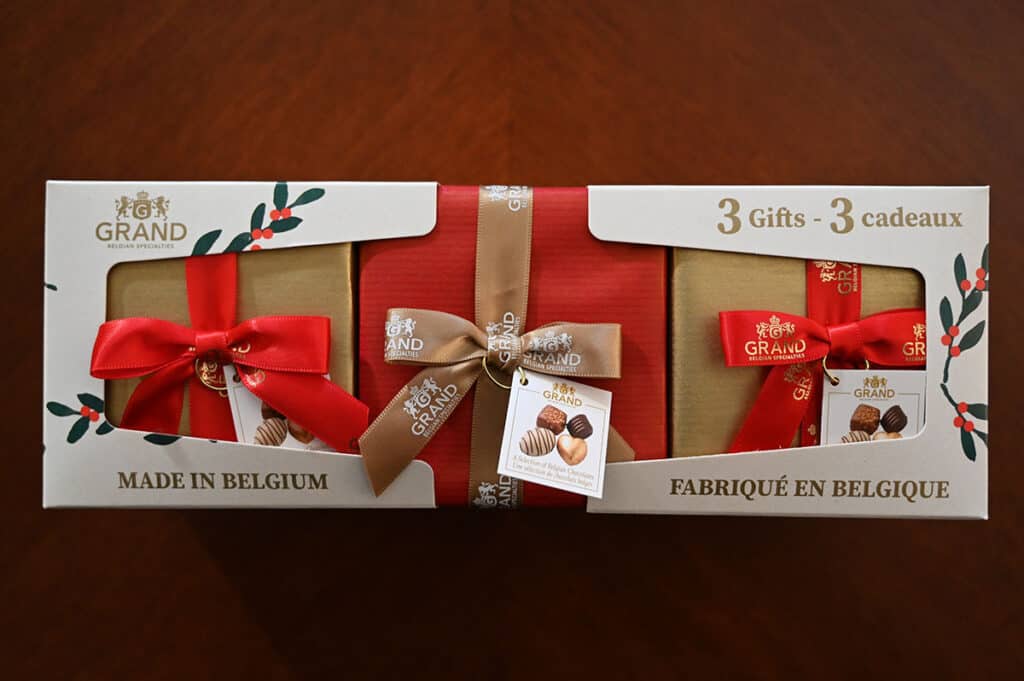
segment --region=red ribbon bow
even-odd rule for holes
[[[882,312],[857,321],[827,325],[802,316],[770,311],[731,311],[719,313],[720,331],[727,366],[770,366],[819,360],[827,356],[853,362],[865,360],[873,364],[888,366],[923,366],[925,358],[923,352],[924,314],[922,310],[909,308]]]
[[[228,400],[224,398],[222,363],[234,363],[244,386],[269,406],[295,422],[338,451],[353,451],[356,439],[367,428],[368,407],[325,378],[330,350],[330,320],[322,316],[260,316],[235,324],[237,283],[235,254],[186,258],[186,272],[191,328],[161,319],[129,318],[102,323],[94,345],[91,367],[92,376],[103,379],[119,379],[153,374],[141,382],[128,401],[120,425],[124,428],[176,434],[179,428],[186,381],[189,386],[191,431],[194,436],[229,441],[236,439]]]
[[[815,386],[822,370],[806,363],[828,359],[845,366],[857,366],[864,361],[888,367],[919,367],[925,365],[925,311],[918,309],[900,309],[879,313],[856,321],[831,324],[824,324],[806,317],[771,311],[729,311],[719,313],[720,330],[726,364],[730,366],[773,366],[741,430],[730,447],[731,453],[789,446],[795,432],[815,401]]]

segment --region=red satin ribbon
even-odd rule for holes
[[[755,402],[729,449],[730,453],[789,447],[799,426],[801,445],[817,444],[821,405],[822,358],[827,355],[830,368],[862,366],[864,361],[888,367],[918,367],[924,365],[923,338],[924,311],[919,309],[892,310],[858,320],[860,309],[859,267],[853,264],[808,262],[808,317],[768,311],[733,311],[720,313],[720,330],[727,366],[773,366]],[[822,265],[828,266],[827,276],[822,276]]]
[[[925,359],[904,344],[914,342],[914,325],[924,323],[924,311],[917,309],[902,309],[883,312],[854,322],[826,325],[802,316],[770,311],[732,311],[719,313],[721,338],[727,366],[770,366],[796,364],[819,360],[827,355],[852,361],[867,360],[873,364],[888,366],[922,366]]]
[[[101,324],[93,349],[91,375],[105,380],[149,375],[131,395],[121,421],[122,428],[168,433],[178,433],[186,381],[189,387],[192,436],[231,441],[236,439],[228,400],[199,380],[196,369],[197,358],[215,358],[220,363],[233,362],[245,387],[275,410],[287,416],[338,451],[354,451],[354,444],[367,426],[368,407],[322,376],[327,372],[330,344],[330,319],[312,316],[276,316],[258,317],[235,324],[237,262],[234,254],[187,258],[186,273],[191,328],[163,320],[148,318],[126,318]]]
[[[862,285],[860,264],[831,261],[815,261],[807,260],[805,265],[807,317],[827,325],[856,321],[861,318]],[[809,399],[810,404],[800,424],[799,436],[801,446],[813,446],[819,444],[820,438],[819,426],[822,412],[822,391],[814,389]],[[808,365],[814,387],[823,384],[823,370],[819,362]],[[834,366],[839,369],[857,366],[837,357]],[[788,443],[778,446],[788,446]]]

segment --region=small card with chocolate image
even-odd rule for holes
[[[527,371],[517,371],[513,377],[498,467],[499,474],[555,488],[598,498],[602,496],[610,419],[611,393],[566,379]]]
[[[923,427],[926,373],[922,371],[902,370],[842,370],[830,369],[829,373],[836,379],[835,385],[825,377],[823,395],[821,444],[828,445],[908,438],[917,435]]]
[[[239,442],[301,450],[330,452],[335,450],[300,425],[263,402],[255,395],[244,387],[233,365],[228,364],[224,366],[227,395],[230,405],[237,438]]]

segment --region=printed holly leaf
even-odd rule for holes
[[[984,248],[983,253],[981,259],[981,267],[986,270],[986,274],[989,268],[989,246],[987,243]]]
[[[83,405],[98,412],[102,412],[104,408],[104,402],[101,398],[89,393],[81,393],[76,395]]]
[[[988,435],[987,433],[975,430],[974,434],[985,443],[986,447],[988,446]]]
[[[985,326],[985,321],[981,321],[967,332],[966,332],[958,345],[961,351],[967,350],[973,347],[979,342],[983,335]]]
[[[64,417],[74,415],[79,413],[78,411],[61,403],[52,401],[46,403],[46,409],[56,416]]]
[[[965,318],[979,306],[983,295],[980,290],[975,289],[964,299],[962,316]]]
[[[313,188],[305,191],[293,202],[288,207],[290,208],[311,203],[321,198],[325,194],[325,190],[321,188]]]
[[[250,232],[254,230],[261,229],[264,220],[266,207],[266,203],[260,203],[254,210],[251,216],[250,225]]]
[[[958,254],[955,259],[954,264],[954,274],[956,279],[956,283],[958,287],[962,281],[966,279],[966,267],[964,258],[962,254]]]
[[[180,439],[180,436],[157,433],[150,433],[142,438],[146,441],[156,445],[163,446],[171,444]]]
[[[973,403],[968,405],[968,412],[977,419],[987,420],[987,404],[981,403]]]
[[[222,230],[218,229],[209,232],[200,237],[195,244],[192,253],[193,256],[205,255],[212,247],[215,241],[218,239],[222,232]]]
[[[76,442],[87,432],[90,422],[88,417],[83,416],[75,421],[68,433],[67,438],[67,442],[72,444]]]
[[[286,207],[288,194],[287,183],[283,182],[279,182],[275,185],[274,192],[274,204],[276,209],[280,210]]]
[[[948,330],[953,324],[953,316],[951,304],[948,297],[944,297],[940,303],[940,319],[944,330]]]
[[[98,427],[96,431],[96,435],[104,435],[114,430],[114,427],[107,421],[103,421]]]
[[[297,217],[291,217],[271,222],[270,227],[274,233],[279,233],[289,231],[297,227],[302,221],[302,219]]]
[[[225,250],[224,253],[240,252],[253,241],[251,234],[248,232],[244,232],[234,237]]]
[[[44,287],[50,290],[56,291],[58,290],[56,285],[50,283],[44,282]]]
[[[976,450],[972,435],[965,430],[961,429],[960,432],[962,449],[969,460],[974,461],[976,458]]]

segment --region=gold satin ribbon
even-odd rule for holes
[[[621,338],[619,324],[583,324],[558,321],[523,334],[522,325],[527,311],[532,227],[533,192],[529,187],[481,187],[479,192],[475,290],[475,324],[459,316],[432,310],[393,308],[387,312],[385,359],[386,363],[426,366],[394,397],[360,439],[360,449],[374,493],[379,495],[419,453],[468,392],[476,385],[470,455],[470,499],[483,490],[505,489],[507,505],[515,505],[521,497],[521,482],[497,477],[497,468],[509,392],[483,374],[486,365],[495,380],[508,384],[517,366],[544,374],[580,378],[618,378],[620,374]],[[633,460],[636,454],[613,429],[609,434],[608,462]]]

